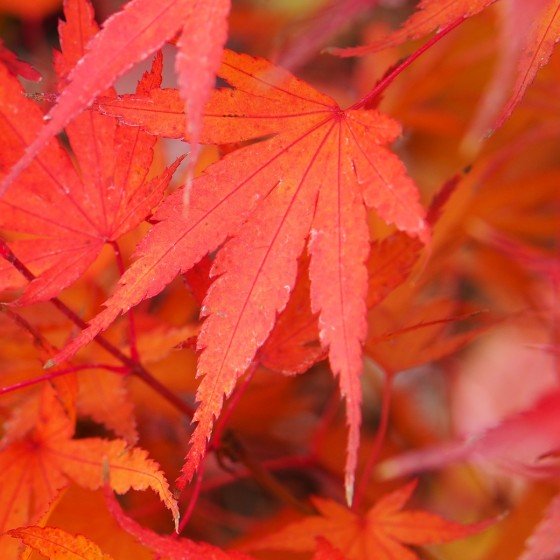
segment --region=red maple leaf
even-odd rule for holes
[[[400,28],[368,45],[340,49],[332,47],[329,51],[342,57],[361,56],[371,52],[375,52],[389,47],[396,46],[407,41],[421,38],[435,31],[440,30],[458,21],[474,16],[497,0],[422,0],[418,4],[417,9],[405,22]]]
[[[358,378],[362,367],[362,346],[366,333],[367,258],[369,249],[366,207],[374,208],[385,221],[427,242],[429,233],[416,189],[399,159],[383,146],[399,136],[399,124],[375,110],[364,110],[357,105],[343,111],[332,99],[264,60],[227,52],[219,75],[235,89],[218,89],[206,107],[202,142],[220,144],[268,138],[225,156],[194,183],[188,212],[182,205],[182,191],[172,194],[154,216],[158,223],[139,247],[136,262],[129,268],[103,312],[55,360],[65,360],[130,307],[162,290],[178,273],[185,272],[209,252],[223,245],[214,262],[211,274],[216,278],[205,299],[201,314],[206,318],[198,340],[199,357],[198,374],[204,376],[196,395],[200,405],[195,415],[196,427],[181,482],[189,481],[203,456],[214,421],[239,376],[245,371],[274,326],[277,314],[285,307],[296,280],[297,260],[307,243],[310,256],[311,304],[313,313],[318,313],[321,345],[328,350],[332,370],[340,379],[341,392],[347,402],[349,438],[346,478],[347,496],[351,500],[359,436],[361,391]],[[145,127],[151,133],[183,137],[183,104],[177,90],[153,90],[148,99],[126,98],[102,103],[103,108]]]
[[[32,238],[20,239],[10,244],[13,251],[39,278],[28,284],[19,302],[23,304],[50,299],[76,280],[96,258],[105,243],[114,241],[140,223],[160,201],[178,162],[152,180],[146,178],[153,158],[154,137],[138,130],[119,125],[115,119],[89,111],[75,119],[66,129],[79,169],[75,168],[67,154],[57,141],[51,141],[46,149],[19,178],[0,202],[0,228],[29,234]],[[0,68],[0,81],[3,86],[0,93],[0,163],[5,169],[19,158],[27,143],[43,123],[43,115],[37,106],[25,97],[17,81]],[[81,57],[89,38],[95,35],[97,29],[90,4],[85,0],[76,0],[66,4],[67,22],[60,24],[62,51],[56,58],[56,68],[62,83],[68,71]],[[152,70],[143,76],[136,93],[147,95],[151,89],[160,86],[162,60],[160,55],[154,62]],[[6,263],[0,269],[0,288],[22,284],[24,279]],[[105,95],[115,95],[111,89]]]

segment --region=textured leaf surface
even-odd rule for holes
[[[328,536],[329,543],[340,551],[348,560],[365,560],[373,558],[380,560],[418,560],[418,556],[405,545],[423,545],[447,542],[463,538],[481,531],[490,524],[486,522],[470,525],[464,525],[446,520],[439,516],[425,511],[402,510],[417,485],[413,482],[391,493],[385,495],[362,517],[335,502],[317,498],[314,502],[321,515],[308,518],[288,526],[276,534],[260,539],[253,548],[263,549],[286,550],[301,552],[315,550],[315,539],[324,535]]]
[[[86,108],[96,96],[110,86],[116,78],[134,64],[159,48],[178,28],[178,19],[189,0],[169,0],[161,2],[150,0],[133,0],[126,5],[124,9],[107,20],[103,29],[88,46],[88,54],[68,77],[68,85],[63,91],[58,101],[49,114],[49,122],[44,126],[37,126],[33,134],[29,135],[28,146],[14,176],[30,164],[52,138],[74,117]],[[0,192],[4,192],[9,183],[5,181]],[[20,159],[20,153],[13,163]]]
[[[427,242],[429,234],[417,193],[401,162],[382,145],[392,141],[401,131],[396,123],[377,111],[341,110],[333,100],[266,61],[228,52],[219,74],[235,88],[218,90],[206,107],[202,141],[221,144],[271,136],[268,140],[240,149],[214,164],[193,184],[190,207],[185,215],[180,190],[167,199],[155,216],[159,222],[139,248],[137,260],[123,277],[119,288],[90,326],[56,358],[65,360],[130,307],[162,290],[177,274],[186,270],[230,238],[217,254],[211,273],[217,278],[208,291],[202,310],[205,321],[198,340],[200,355],[197,374],[204,376],[196,396],[201,404],[194,417],[197,422],[181,483],[189,480],[203,457],[214,420],[239,376],[245,371],[272,329],[277,315],[286,305],[296,279],[297,260],[309,238],[312,307],[319,317],[320,337],[347,402],[350,433],[346,486],[350,500],[360,420],[360,397],[361,345],[365,337],[365,302],[367,283],[368,234],[366,224],[366,206],[374,208],[384,220]],[[183,110],[177,90],[162,90],[145,99],[127,97],[107,103],[103,108],[154,133],[173,137],[182,136]]]
[[[60,529],[52,527],[46,527],[30,526],[12,530],[8,532],[12,537],[20,539],[24,544],[31,547],[50,560],[113,560],[110,556],[103,553],[97,545],[82,535],[72,535]]]
[[[116,120],[88,111],[69,125],[67,132],[79,166],[78,172],[60,145],[54,140],[19,178],[0,202],[0,227],[29,234],[34,238],[12,243],[13,252],[39,277],[27,286],[19,303],[26,304],[51,298],[78,278],[98,255],[105,242],[115,240],[140,223],[160,200],[170,180],[176,164],[154,179],[148,181],[147,176],[153,157],[154,138],[138,129],[118,126]],[[0,123],[0,162],[5,169],[18,159],[35,132],[42,126],[43,118],[39,108],[24,96],[16,80],[4,73],[0,77],[1,83],[2,119]],[[86,42],[97,30],[90,4],[84,0],[77,0],[66,4],[66,22],[60,26],[62,54],[57,57],[57,70],[62,82],[68,71],[84,52]],[[161,84],[161,57],[157,57],[150,73],[144,75],[138,86],[138,94],[145,94]],[[12,273],[2,270],[0,288],[9,287],[17,280]]]
[[[134,416],[134,410],[127,387],[127,381],[123,376],[101,370],[90,370],[79,373],[79,390],[77,404],[79,412],[106,426],[117,436],[124,439],[131,445],[137,444],[138,437],[137,428]]]

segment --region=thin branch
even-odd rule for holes
[[[283,470],[305,468],[313,466],[316,464],[315,458],[310,454],[308,455],[292,455],[261,461],[261,466],[269,471],[278,471]],[[207,492],[246,478],[253,476],[252,472],[245,466],[233,472],[227,471],[220,475],[213,477],[202,484],[202,491]]]

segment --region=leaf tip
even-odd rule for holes
[[[345,480],[345,493],[347,505],[350,509],[352,507],[354,496],[355,477],[353,473],[347,473]]]
[[[43,366],[43,369],[48,370],[46,369],[50,369],[58,364],[57,363],[54,359],[50,358],[52,359],[47,360]]]

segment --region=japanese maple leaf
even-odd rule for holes
[[[316,498],[314,502],[320,514],[291,524],[274,534],[265,537],[250,545],[252,549],[288,550],[298,552],[315,550],[316,538],[325,537],[330,545],[340,552],[332,558],[339,558],[341,553],[349,560],[418,560],[418,556],[405,545],[421,545],[441,543],[460,539],[479,532],[489,526],[490,522],[486,521],[470,525],[465,525],[446,520],[438,515],[420,510],[402,510],[415,489],[416,483],[412,482],[384,496],[362,516],[333,501]]]
[[[112,557],[103,553],[97,545],[82,535],[73,535],[59,528],[51,527],[27,526],[9,531],[9,535],[20,540],[25,545],[32,548],[47,558],[54,560],[112,560]]]
[[[328,350],[332,371],[339,377],[341,392],[347,403],[349,439],[346,479],[347,495],[351,498],[359,437],[361,392],[359,378],[362,366],[362,346],[366,333],[367,258],[369,247],[366,207],[374,208],[384,220],[427,242],[429,234],[417,191],[399,159],[383,146],[398,137],[401,128],[390,118],[374,110],[363,110],[358,106],[343,110],[332,99],[264,60],[227,51],[219,75],[233,87],[216,91],[205,109],[202,142],[220,144],[268,138],[235,151],[209,168],[193,185],[188,214],[182,205],[183,193],[178,191],[169,197],[154,216],[158,223],[137,250],[137,260],[125,273],[115,294],[106,303],[106,308],[55,360],[66,360],[128,308],[161,291],[178,273],[185,272],[209,252],[222,246],[211,269],[215,279],[205,299],[201,314],[206,318],[198,339],[198,375],[203,376],[196,396],[200,404],[194,417],[197,423],[180,484],[190,479],[204,454],[213,423],[238,378],[247,368],[274,325],[277,314],[285,307],[296,280],[297,260],[306,245],[310,256],[311,308],[318,315],[321,345]],[[164,136],[183,137],[183,104],[177,90],[153,90],[147,99],[132,97],[102,103],[102,108]]]
[[[150,488],[155,491],[177,519],[178,509],[164,476],[155,462],[148,458],[147,452],[139,448],[129,448],[123,440],[108,440],[97,438],[72,439],[74,427],[65,411],[57,394],[50,386],[45,385],[37,408],[32,401],[26,406],[20,407],[2,442],[0,453],[0,467],[3,473],[0,488],[0,501],[2,508],[0,519],[0,534],[10,529],[38,521],[58,495],[62,489],[68,486],[70,480],[85,488],[96,489],[103,485],[103,469],[105,462],[110,466],[112,488],[121,494],[132,488],[139,490]],[[0,547],[9,546],[6,542],[7,537],[0,537]],[[30,427],[27,417],[35,421]]]
[[[83,114],[67,127],[67,133],[79,167],[78,173],[67,154],[57,141],[52,141],[44,152],[38,156],[0,202],[0,228],[31,234],[31,238],[16,241],[10,245],[15,254],[39,277],[27,285],[19,303],[26,304],[51,298],[79,277],[95,259],[106,242],[113,242],[140,223],[160,200],[170,180],[177,163],[152,180],[147,180],[147,174],[153,158],[154,137],[138,130],[118,125],[116,120],[92,112]],[[38,107],[24,96],[17,81],[0,68],[1,89],[0,94],[0,163],[5,169],[19,158],[27,142],[42,125],[43,117]],[[62,52],[56,59],[57,72],[63,81],[67,71],[82,55],[88,38],[96,33],[91,6],[87,0],[75,0],[66,4],[67,22],[60,25]],[[146,94],[161,83],[161,57],[157,57],[151,71],[142,77],[136,92]],[[23,278],[16,276],[5,263],[0,270],[0,288],[22,283]]]
[[[496,129],[506,121],[522,98],[527,88],[533,81],[539,69],[548,63],[554,47],[560,39],[560,0],[533,0],[529,3],[518,0],[501,0],[502,14],[503,40],[505,44],[499,51],[500,60],[495,77],[485,98],[476,121],[473,125],[473,133],[487,133],[484,127]],[[345,49],[330,49],[340,56],[359,56],[391,46],[395,46],[408,40],[420,38],[434,31],[442,29],[458,21],[474,16],[495,2],[497,0],[422,0],[418,5],[418,9],[404,24],[401,28],[373,44]],[[509,79],[512,73],[516,74],[514,80]],[[511,91],[505,90],[510,85]]]
[[[22,171],[31,164],[38,154],[48,146],[49,141],[69,122],[87,107],[96,97],[134,64],[156,51],[167,41],[180,32],[177,44],[179,51],[176,61],[180,90],[189,113],[188,129],[195,147],[200,133],[202,109],[214,86],[215,72],[219,65],[227,34],[227,19],[231,0],[130,0],[122,10],[105,21],[102,30],[93,37],[68,76],[68,84],[63,90],[56,104],[47,116],[48,122],[43,126],[35,126],[26,136],[27,144],[24,156],[20,154],[10,164],[17,163],[0,184],[0,196]],[[79,4],[84,0],[66,0],[65,5],[69,7]]]

